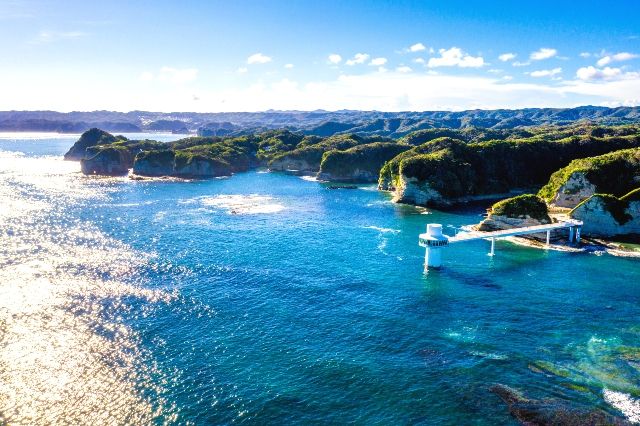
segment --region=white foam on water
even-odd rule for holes
[[[364,226],[361,228],[366,229],[370,229],[378,231],[382,233],[390,233],[397,234],[401,232],[400,230],[393,229],[374,226]]]
[[[225,209],[229,214],[245,215],[250,214],[271,214],[279,212],[285,209],[283,205],[274,201],[273,197],[254,194],[246,195],[219,195],[211,197],[200,197],[200,201],[204,206]]]
[[[603,396],[606,402],[623,413],[630,422],[638,424],[640,423],[640,400],[636,399],[625,393],[615,391],[605,388],[603,391]]]
[[[318,181],[317,177],[313,176],[309,176],[305,175],[306,176],[300,176],[300,179],[307,181],[314,182],[318,182]]]

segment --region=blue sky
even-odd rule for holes
[[[543,1],[530,2],[448,1],[116,1],[104,2],[29,0],[3,0],[0,4],[0,109],[109,110],[204,111],[250,111],[274,109],[456,110],[478,108],[567,107],[586,104],[616,106],[640,104],[640,1],[595,2]]]

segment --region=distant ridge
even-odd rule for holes
[[[52,111],[0,111],[0,131],[39,131],[69,133],[79,133],[95,126],[111,132],[124,132],[159,131],[181,133],[187,132],[208,135],[234,135],[271,129],[284,128],[310,135],[327,136],[343,133],[396,137],[403,136],[413,131],[434,128],[450,128],[454,129],[474,127],[500,129],[542,125],[565,125],[583,121],[600,124],[623,124],[640,122],[640,107],[615,107],[582,106],[574,108],[541,108],[452,111],[394,112],[343,110],[335,111],[285,111],[205,113],[177,112],[166,113],[142,111],[120,112],[107,111],[75,112],[64,113]]]

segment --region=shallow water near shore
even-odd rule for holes
[[[499,240],[495,257],[488,257],[486,241],[447,247],[442,269],[423,274],[424,251],[416,242],[428,221],[455,227],[479,221],[481,209],[446,213],[390,203],[390,197],[367,186],[357,190],[326,189],[328,185],[286,174],[249,172],[224,179],[197,181],[135,181],[125,178],[84,177],[77,164],[60,158],[78,137],[41,135],[0,135],[0,423],[50,423],[62,419],[78,423],[262,424],[307,423],[412,424],[516,424],[501,400],[488,389],[496,383],[507,385],[532,398],[558,400],[580,409],[601,409],[640,423],[640,260],[606,255],[539,250]]]

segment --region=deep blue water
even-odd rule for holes
[[[416,242],[428,221],[454,226],[478,222],[481,210],[446,213],[390,203],[390,197],[368,185],[356,190],[330,190],[320,183],[285,174],[252,172],[206,181],[139,181],[81,176],[78,163],[63,162],[60,157],[78,137],[4,137],[0,138],[0,377],[0,421],[47,423],[61,418],[96,423],[259,424],[312,423],[401,424],[515,424],[503,402],[487,388],[498,383],[514,387],[529,397],[562,401],[574,407],[599,408],[635,420],[640,406],[640,260],[607,255],[545,251],[498,241],[496,257],[487,256],[488,242],[474,242],[445,248],[443,269],[423,274],[424,251]]]

